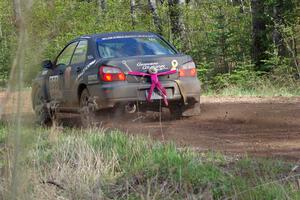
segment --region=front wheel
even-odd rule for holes
[[[52,124],[51,114],[50,114],[49,110],[46,105],[46,99],[42,92],[41,88],[38,88],[35,92],[33,98],[33,107],[35,114],[37,123],[41,125],[45,125],[48,126]]]

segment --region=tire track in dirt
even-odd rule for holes
[[[103,123],[105,128],[118,128],[130,134],[142,134],[161,141],[173,141],[180,146],[191,146],[200,151],[206,151],[208,150],[219,151],[226,154],[232,154],[236,155],[245,154],[256,156],[271,157],[300,160],[300,97],[294,97],[290,98],[284,97],[265,98],[259,97],[202,97],[201,108],[202,112],[200,116],[178,120],[170,120],[169,112],[163,113],[161,125],[160,124],[158,114],[149,113],[145,119],[132,122],[137,116],[128,117],[124,116],[108,120]],[[32,123],[33,117],[29,92],[24,92],[24,113],[26,113],[24,120]],[[7,115],[9,115],[13,107],[13,99],[5,110]]]
[[[191,146],[203,151],[210,150],[220,151],[226,154],[245,154],[257,156],[284,158],[296,160],[300,159],[300,98],[272,98],[268,99],[260,98],[249,98],[249,101],[245,98],[235,101],[232,97],[230,101],[220,98],[217,102],[208,98],[202,104],[202,112],[201,116],[182,120],[170,121],[166,115],[162,123],[162,133],[158,121],[149,120],[139,123],[122,122],[111,123],[113,127],[118,127],[130,133],[148,135],[153,138],[159,140],[173,141],[182,146]]]

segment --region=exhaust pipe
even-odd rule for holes
[[[125,112],[129,114],[132,114],[136,112],[137,108],[136,104],[132,103],[128,103],[125,107]]]

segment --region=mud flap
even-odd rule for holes
[[[185,94],[183,87],[181,85],[181,81],[179,80],[174,80],[177,84],[180,92],[183,99],[184,106],[185,105],[187,105],[188,104],[186,95]]]
[[[183,111],[182,112],[182,116],[187,117],[200,115],[201,110],[200,109],[200,96],[198,102],[192,103],[189,104],[188,99],[185,93],[184,89],[181,84],[180,80],[175,80],[175,81],[177,84],[180,92],[183,99],[184,106],[182,107]]]

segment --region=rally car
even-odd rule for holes
[[[86,35],[77,38],[69,42],[58,55],[54,61],[47,60],[43,61],[42,65],[43,69],[33,81],[32,88],[32,104],[38,120],[42,124],[51,123],[53,116],[59,113],[71,113],[80,115],[81,120],[83,124],[88,123],[91,115],[109,109],[113,112],[117,109],[130,113],[138,111],[156,110],[160,106],[164,106],[169,108],[172,115],[179,117],[197,115],[200,113],[200,83],[197,77],[197,72],[195,64],[190,56],[180,53],[168,42],[161,36],[155,33],[143,32],[115,32],[102,34]]]

